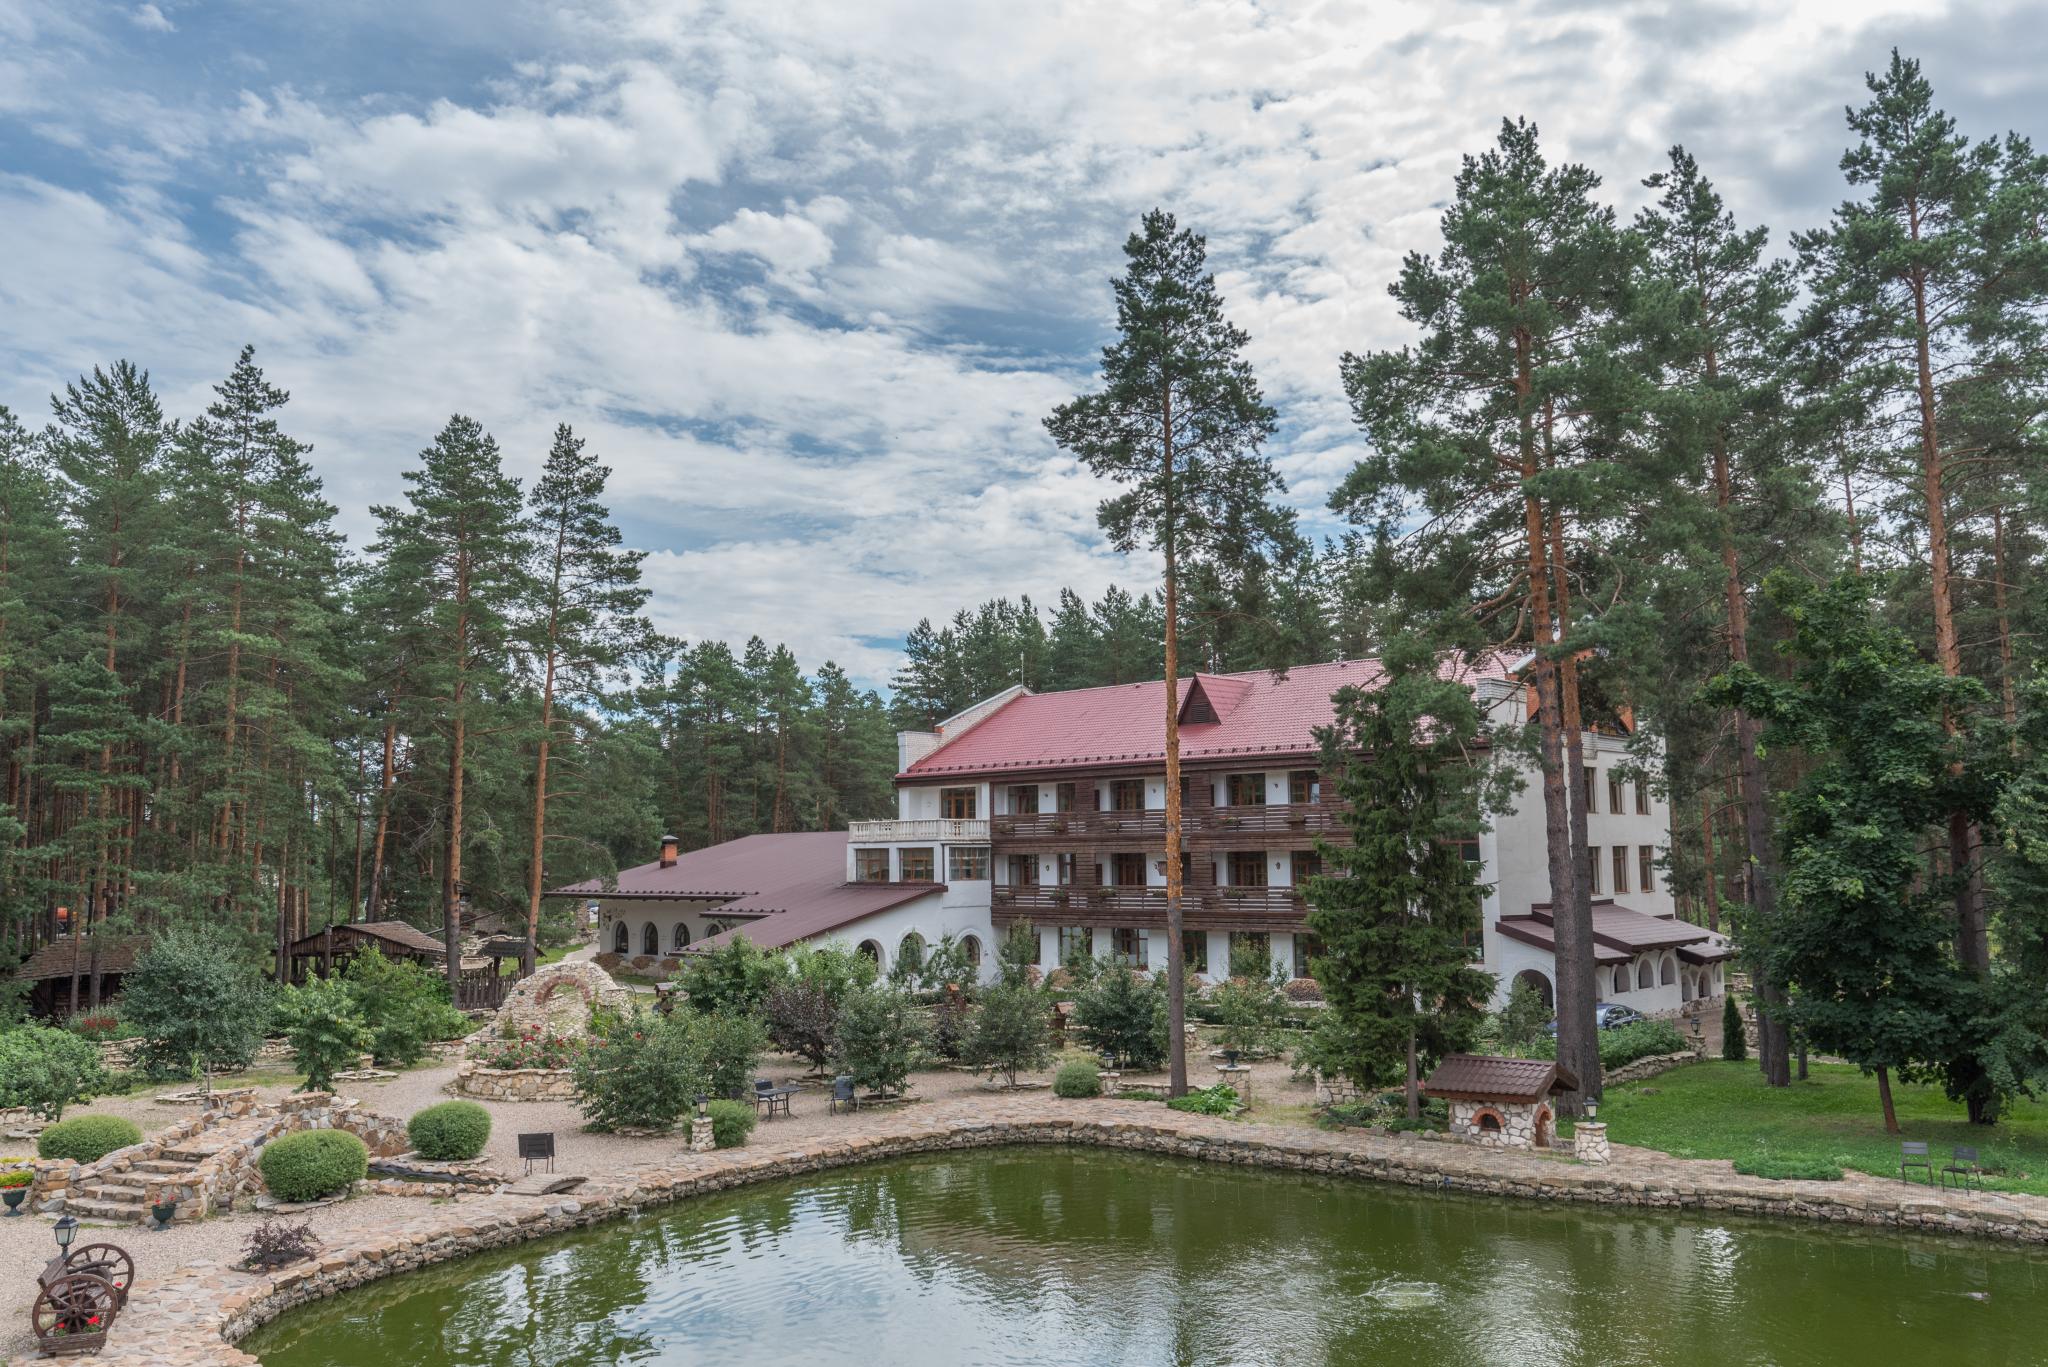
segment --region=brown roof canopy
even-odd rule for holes
[[[70,978],[75,963],[78,974],[89,975],[96,966],[101,975],[127,973],[150,943],[147,936],[135,935],[87,934],[83,936],[69,935],[57,938],[41,947],[15,971],[14,977],[22,981]]]
[[[1447,1099],[1536,1103],[1556,1090],[1577,1090],[1577,1080],[1553,1060],[1528,1059],[1462,1054],[1447,1055],[1422,1086],[1424,1094]]]
[[[334,947],[352,950],[361,947],[356,941],[366,939],[407,956],[445,956],[445,948],[441,943],[418,928],[401,920],[337,924],[331,927]],[[329,946],[329,929],[323,929],[294,942],[289,948],[293,956],[311,956],[326,952]]]

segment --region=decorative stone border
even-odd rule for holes
[[[567,1069],[500,1069],[486,1068],[464,1060],[449,1088],[456,1094],[473,1098],[504,1102],[563,1102],[575,1100],[573,1072]]]
[[[1680,1066],[1700,1061],[1703,1056],[1691,1050],[1682,1052],[1640,1058],[1609,1072],[1603,1071],[1602,1080],[1603,1088],[1647,1079]]]
[[[295,1266],[267,1274],[236,1273],[216,1263],[195,1263],[160,1276],[143,1276],[101,1361],[177,1367],[255,1367],[258,1360],[231,1345],[295,1306],[407,1270],[566,1231],[684,1199],[758,1182],[887,1158],[1022,1144],[1076,1144],[1512,1198],[1810,1219],[1907,1232],[1977,1236],[2034,1245],[2048,1244],[2048,1199],[1987,1193],[1937,1196],[1854,1174],[1840,1182],[1781,1182],[1736,1175],[1725,1162],[1676,1160],[1637,1151],[1608,1167],[1515,1152],[1238,1123],[1132,1102],[1017,1098],[943,1103],[888,1115],[848,1136],[675,1156],[591,1180],[572,1197],[534,1199],[504,1194],[461,1199]]]

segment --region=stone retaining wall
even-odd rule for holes
[[[1641,1058],[1602,1075],[1603,1087],[1638,1081],[1660,1074],[1673,1068],[1700,1061],[1701,1056],[1690,1050],[1682,1052]]]
[[[1023,1144],[1074,1144],[1494,1196],[1649,1209],[1795,1217],[1909,1232],[1975,1236],[2048,1245],[2048,1200],[1995,1194],[1942,1194],[1856,1176],[1841,1182],[1777,1182],[1735,1174],[1727,1163],[1679,1160],[1620,1149],[1612,1166],[1591,1166],[1536,1154],[1236,1123],[1134,1102],[1033,1099],[946,1103],[891,1115],[853,1136],[676,1156],[594,1179],[572,1197],[534,1198],[501,1194],[457,1200],[296,1266],[267,1274],[243,1274],[204,1263],[140,1282],[100,1361],[179,1367],[253,1367],[257,1360],[230,1345],[292,1308],[386,1276],[747,1184],[888,1158]]]
[[[465,1061],[459,1067],[450,1088],[458,1094],[478,1099],[505,1102],[564,1102],[574,1100],[573,1071],[565,1069],[490,1069]]]

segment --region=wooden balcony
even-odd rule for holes
[[[1165,812],[1156,810],[1088,811],[999,815],[991,818],[991,833],[995,840],[1045,840],[1079,836],[1095,839],[1129,840],[1156,837],[1163,841],[1165,830]]]
[[[992,914],[998,922],[1021,919],[1044,925],[1165,926],[1166,900],[1164,887],[1089,887],[1078,885],[996,885],[992,890]],[[1284,931],[1305,929],[1306,906],[1293,887],[1188,887],[1183,892],[1183,918],[1187,929],[1267,929]]]
[[[1183,812],[1183,837],[1212,846],[1253,836],[1252,845],[1264,847],[1342,831],[1342,808],[1321,803],[1216,808],[1190,804]],[[996,815],[989,820],[990,837],[999,844],[1025,841],[1038,846],[1062,841],[1129,845],[1133,842],[1163,843],[1166,825],[1163,808],[1134,811],[1098,811]]]

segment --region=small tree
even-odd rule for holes
[[[823,985],[815,982],[796,980],[775,985],[764,1001],[763,1009],[770,1040],[779,1049],[798,1055],[810,1063],[814,1071],[822,1071],[833,1055],[839,1005]]]
[[[840,1067],[851,1076],[855,1084],[876,1092],[899,1092],[906,1084],[914,1057],[924,1038],[923,1018],[909,995],[884,984],[855,989],[842,1005],[836,1025],[836,1054]]]
[[[281,995],[280,1010],[298,1069],[306,1075],[300,1091],[332,1091],[334,1073],[354,1067],[371,1045],[372,1033],[357,1012],[356,1004],[345,983],[337,977],[317,978],[302,986],[287,986]]]
[[[978,984],[978,970],[969,958],[963,943],[957,935],[947,933],[939,941],[925,949],[922,967],[918,976],[921,988],[926,991],[943,991],[950,987],[956,987],[966,993],[972,993]]]
[[[728,1012],[757,1013],[771,988],[787,974],[788,965],[783,956],[766,952],[744,936],[736,934],[726,944],[711,952],[689,955],[673,979],[686,994],[691,1009],[700,1013]]]
[[[23,1108],[52,1123],[60,1121],[66,1105],[86,1100],[109,1083],[96,1046],[68,1031],[30,1024],[0,1033],[0,1108]]]
[[[1254,944],[1233,950],[1230,978],[1215,988],[1209,998],[1219,1026],[1218,1041],[1223,1047],[1246,1053],[1277,1053],[1284,1041],[1284,1016],[1288,1004],[1281,990],[1286,980],[1285,970],[1265,957]]]
[[[1747,1047],[1743,1020],[1734,992],[1725,994],[1722,1025],[1722,1058],[1727,1061],[1744,1061],[1747,1057]]]
[[[1168,1057],[1166,994],[1158,980],[1113,960],[1104,960],[1074,998],[1073,1024],[1091,1047],[1132,1068],[1147,1071],[1158,1068]]]
[[[1508,1000],[1498,1019],[1499,1036],[1504,1047],[1522,1049],[1535,1042],[1551,1017],[1551,1011],[1544,1001],[1542,995],[1528,979],[1518,976],[1511,985]]]
[[[125,979],[121,1015],[140,1037],[136,1065],[153,1077],[183,1077],[192,1071],[195,1054],[205,1070],[237,1071],[248,1066],[262,1042],[273,1013],[273,993],[239,943],[218,928],[204,927],[190,931],[165,931],[154,938]]]
[[[603,1132],[626,1127],[660,1130],[669,1128],[709,1086],[692,1019],[685,1016],[658,1017],[636,1007],[607,1035],[579,1053],[573,1063],[572,1081],[577,1101],[590,1129]]]
[[[1037,931],[1031,925],[1019,923],[1011,926],[1005,934],[997,954],[998,982],[1006,987],[1029,986],[1038,967],[1039,945]]]
[[[358,1015],[371,1030],[371,1053],[377,1062],[403,1067],[419,1062],[428,1042],[458,1034],[467,1019],[449,1003],[446,980],[416,962],[390,959],[374,946],[352,957],[342,975]]]
[[[711,1094],[728,1097],[744,1095],[768,1043],[767,1031],[756,1016],[723,1012],[677,1018],[688,1024],[692,1048],[701,1062],[706,1085]]]
[[[1027,986],[998,985],[985,991],[968,1024],[965,1056],[976,1065],[1001,1073],[1013,1089],[1019,1073],[1046,1068],[1052,1059],[1049,1004],[1043,991]]]

